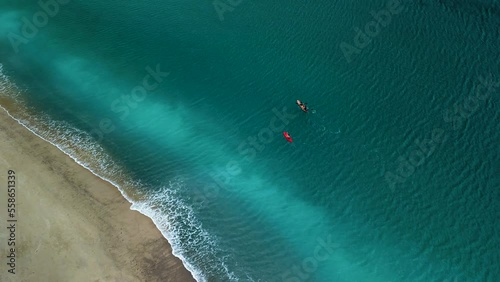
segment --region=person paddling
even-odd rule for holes
[[[303,111],[307,113],[308,111],[307,103],[303,103],[299,100],[296,101],[297,104],[302,110]]]
[[[291,136],[290,136],[288,132],[284,131],[286,132],[283,132],[283,134],[286,140],[291,143],[292,141],[293,143],[293,140]]]

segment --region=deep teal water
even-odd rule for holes
[[[356,27],[363,29],[373,20],[371,13],[387,9],[387,1],[256,2],[244,0],[220,19],[211,1],[72,1],[62,6],[32,38],[23,35],[23,16],[31,19],[41,8],[33,1],[0,1],[0,61],[4,73],[19,89],[17,97],[34,116],[22,118],[27,126],[72,154],[96,173],[116,183],[135,202],[133,207],[152,217],[187,266],[200,281],[495,281],[500,277],[499,115],[500,69],[500,1],[404,1],[366,46],[355,45]],[[131,91],[144,84],[144,78],[156,70],[157,76],[145,78],[152,87],[146,94]],[[313,111],[304,115],[295,104],[296,98],[307,102]],[[359,49],[347,58],[340,47],[343,42]],[[288,130],[295,142],[287,143],[281,133]]]

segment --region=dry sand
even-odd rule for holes
[[[180,260],[172,255],[170,246],[167,241],[156,228],[151,220],[138,212],[130,210],[130,203],[126,201],[115,187],[97,177],[47,142],[37,137],[8,116],[4,110],[0,109],[0,281],[142,281],[194,281],[191,275],[183,266]],[[16,204],[17,220],[15,233],[16,245],[16,257],[15,274],[8,273],[7,260],[9,231],[7,227],[7,172],[10,168],[16,172]]]

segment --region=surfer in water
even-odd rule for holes
[[[302,110],[303,111],[307,113],[309,109],[308,110],[307,103],[303,103],[299,100],[296,101],[297,104]]]

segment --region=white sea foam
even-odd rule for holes
[[[63,142],[57,143],[49,139],[36,125],[45,119],[38,117],[32,120],[22,119],[18,119],[14,117],[4,108],[0,106],[4,110],[8,113],[8,115],[37,136],[53,145],[74,160],[74,161],[88,170],[98,177],[110,183],[120,191],[124,198],[128,200],[132,205],[131,209],[135,210],[151,218],[164,237],[168,240],[172,247],[173,254],[181,260],[186,268],[190,271],[197,281],[205,281],[200,271],[197,271],[195,267],[188,262],[182,254],[181,245],[176,242],[178,235],[174,232],[182,232],[182,230],[169,230],[163,228],[168,228],[169,224],[167,220],[155,211],[147,201],[136,202],[129,197],[119,184],[109,178],[104,176],[100,173],[96,172],[98,170],[106,170],[107,174],[123,175],[120,170],[108,156],[102,154],[100,146],[89,143],[85,143],[85,135],[82,136],[80,130],[64,126],[63,122],[47,121],[47,125],[52,129],[60,130],[66,129],[61,135]],[[98,169],[92,168],[90,164],[79,159],[74,155],[80,149],[89,150],[90,154],[96,156],[96,160],[100,160],[95,164],[98,164]],[[71,146],[76,144],[80,146],[76,148]],[[70,137],[65,140],[64,137]],[[96,154],[92,154],[94,151]]]
[[[11,89],[15,87],[15,86],[8,78],[4,73],[3,70],[3,66],[4,65],[0,64],[0,96],[2,95],[6,95],[7,91],[11,92],[10,91]],[[15,91],[14,93],[16,93]]]
[[[236,275],[228,269],[227,263],[233,260],[229,255],[221,256],[220,254],[225,252],[219,249],[218,239],[207,232],[196,216],[195,212],[191,206],[183,200],[180,191],[188,189],[182,177],[174,177],[165,185],[151,193],[141,195],[141,200],[130,201],[132,204],[131,209],[139,212],[151,218],[155,225],[171,245],[173,254],[181,259],[186,269],[189,270],[197,281],[206,281],[210,280],[202,274],[207,273],[207,275],[228,281],[239,281]],[[135,182],[131,187],[144,187],[142,183]]]
[[[121,186],[138,188],[142,185],[127,178],[123,170],[89,134],[72,126],[68,122],[51,120],[49,116],[40,114],[35,116],[25,114],[21,117],[14,117],[4,107],[0,106],[8,115],[35,135],[56,147],[75,161],[98,177],[114,185],[128,201],[132,204],[131,208],[151,218],[164,237],[168,240],[172,247],[173,254],[181,260],[185,268],[189,270],[197,281],[206,281],[200,270],[190,262],[190,260],[183,255],[190,250],[184,250],[181,240],[188,236],[190,240],[189,244],[194,243],[204,249],[206,255],[213,254],[216,248],[216,243],[202,227],[190,207],[176,197],[175,185],[183,185],[183,182],[171,182],[169,187],[164,187],[158,192],[148,195],[144,195],[144,199],[133,201]],[[15,99],[19,94],[12,90],[15,86],[2,71],[2,66],[0,63],[0,90],[2,94]],[[233,274],[225,270],[226,276],[231,280],[236,280]],[[222,260],[219,266],[225,269],[225,264]],[[212,267],[217,268],[214,264]]]
[[[237,281],[237,278],[225,266],[228,258],[218,258],[213,255],[217,252],[217,239],[208,234],[196,217],[192,208],[183,201],[178,193],[182,189],[185,184],[179,181],[170,181],[169,185],[163,187],[158,191],[147,195],[143,201],[133,203],[131,209],[136,210],[151,218],[157,227],[168,240],[172,244],[173,254],[178,257],[183,258],[183,262],[185,266],[193,275],[197,281],[207,281],[200,271],[193,266],[192,258],[186,259],[185,252],[195,252],[200,256],[195,260],[199,263],[209,263],[216,259],[217,261],[208,266],[204,265],[203,269],[209,273],[225,276],[230,281]],[[185,250],[181,244],[187,241],[189,242],[190,250]]]

